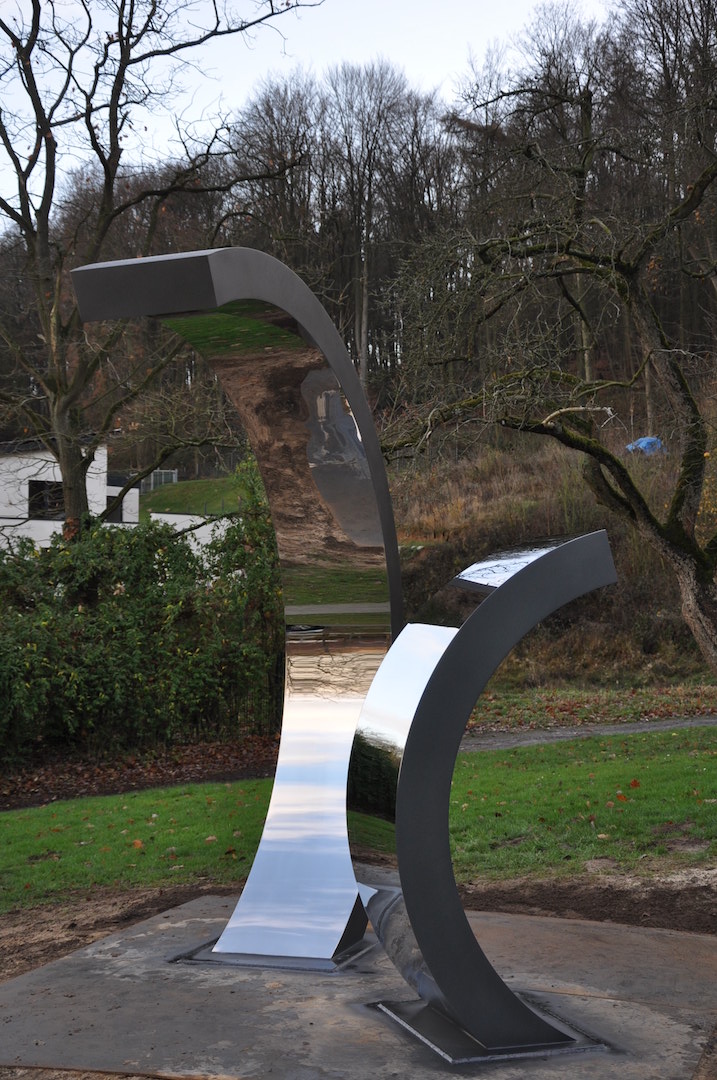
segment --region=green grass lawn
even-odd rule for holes
[[[142,495],[140,501],[140,519],[145,520],[151,512],[160,513],[176,513],[208,516],[238,512],[241,493],[240,486],[235,476],[229,476],[204,480],[182,481],[172,484],[165,484],[151,492]]]
[[[616,868],[637,872],[704,863],[714,866],[717,860],[717,728],[695,728],[663,733],[649,732],[627,736],[599,737],[504,751],[464,754],[459,759],[454,776],[451,803],[451,833],[455,872],[459,881],[469,881],[477,875],[496,877],[581,873],[587,860],[599,858],[613,860]]]
[[[594,723],[612,723],[616,724],[671,717],[717,714],[717,686],[708,683],[651,685],[637,688],[629,685],[601,686],[587,686],[578,682],[547,687],[515,689],[499,671],[479,699],[468,728],[477,731],[487,728],[507,729],[563,727]]]
[[[616,870],[651,873],[685,865],[715,865],[717,858],[717,727],[595,738],[513,750],[462,754],[457,764],[451,794],[450,823],[457,880],[581,874],[588,859],[611,859]],[[0,813],[0,911],[56,899],[74,889],[86,889],[94,884],[123,887],[160,886],[203,879],[225,884],[246,877],[259,839],[271,789],[270,779],[222,784],[203,784],[54,803],[43,807]],[[357,841],[389,849],[391,828],[385,823],[352,819],[352,834]]]
[[[230,882],[246,876],[258,844],[271,790],[271,779],[227,784],[201,784],[58,802],[32,809],[0,813],[0,911],[57,898],[71,889],[86,889],[93,885],[159,886],[192,881],[209,875],[214,882]]]

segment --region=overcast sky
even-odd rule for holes
[[[297,65],[319,76],[328,66],[345,61],[362,64],[382,56],[404,70],[412,87],[423,90],[438,89],[446,100],[451,100],[457,80],[468,73],[470,54],[480,61],[491,42],[508,42],[530,22],[540,5],[533,0],[387,0],[325,0],[321,6],[285,14],[272,25],[257,31],[250,48],[244,42],[226,42],[214,48],[206,60],[216,76],[221,75],[221,89],[226,105],[236,109],[247,101],[257,83],[268,74],[287,74]],[[587,17],[604,18],[608,0],[573,0],[573,7]],[[218,82],[202,91],[206,103],[220,91]]]
[[[535,0],[326,0],[320,5],[286,13],[257,29],[249,38],[227,38],[207,43],[194,58],[197,74],[189,67],[184,73],[185,94],[167,101],[164,110],[155,98],[151,111],[137,116],[136,126],[124,145],[128,160],[157,160],[179,151],[174,128],[176,115],[200,137],[203,128],[218,114],[230,115],[243,107],[266,76],[286,76],[298,66],[319,78],[330,66],[346,61],[360,65],[382,57],[404,71],[411,87],[423,91],[437,90],[448,104],[454,99],[459,82],[468,76],[471,55],[480,64],[491,44],[509,45],[534,20],[542,5]],[[603,20],[611,0],[572,0],[572,8],[584,16]],[[0,154],[0,187],[11,192],[16,183],[4,156]],[[62,146],[62,169],[68,169],[74,154],[66,138]],[[236,0],[236,9],[249,16],[253,0]],[[65,15],[78,0],[66,0],[61,7]],[[26,102],[18,97],[18,106],[23,112]],[[9,110],[13,103],[10,98],[3,103]],[[571,0],[556,0],[558,6]],[[82,162],[81,152],[74,163]],[[0,0],[2,8],[9,0]]]

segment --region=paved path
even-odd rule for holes
[[[286,605],[285,612],[287,616],[312,616],[316,618],[322,615],[343,614],[363,614],[390,613],[390,602],[357,602],[343,603]]]
[[[462,741],[461,749],[468,752],[481,750],[510,749],[517,747],[536,745],[596,736],[627,735],[644,732],[673,730],[717,725],[717,714],[708,716],[678,717],[661,720],[648,720],[618,724],[603,724],[591,723],[573,727],[563,727],[548,729],[520,729],[480,733],[473,731],[467,734]]]

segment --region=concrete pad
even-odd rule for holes
[[[693,1075],[703,1047],[717,1019],[717,938],[570,920],[472,913],[470,921],[487,955],[511,986],[540,1006],[608,1046],[576,1054],[467,1066],[452,1067],[373,1007],[381,1000],[411,1000],[411,992],[378,947],[334,974],[235,967],[176,959],[218,937],[234,904],[227,898],[203,897],[113,935],[50,964],[0,985],[0,1065],[143,1074],[162,1077],[253,1078],[270,1076],[279,1080],[348,1080],[368,1077],[438,1080],[443,1077],[489,1075],[496,1080],[576,1080],[686,1080]]]

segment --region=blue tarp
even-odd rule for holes
[[[664,446],[661,440],[657,437],[641,437],[626,446],[627,451],[632,453],[639,452],[649,456],[664,451]]]

